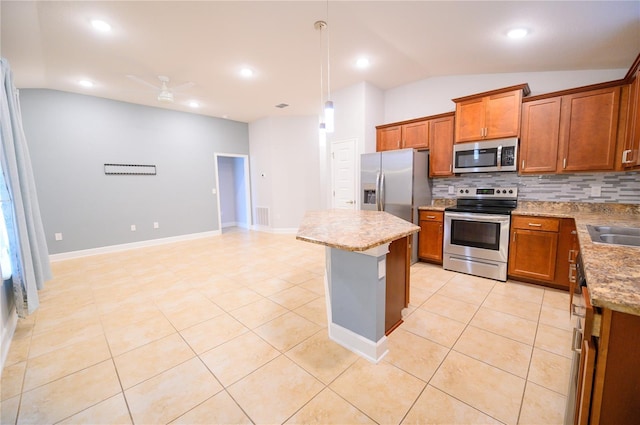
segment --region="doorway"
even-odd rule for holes
[[[237,228],[249,229],[251,222],[250,184],[249,171],[248,155],[215,153],[216,173],[216,184],[215,193],[217,197],[218,219],[218,228],[221,233],[227,231]]]
[[[357,169],[356,164],[356,139],[349,139],[347,140],[333,142],[331,145],[331,178],[332,208],[345,209],[357,209],[356,188],[359,181],[356,174]]]

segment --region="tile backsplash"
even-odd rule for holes
[[[462,174],[456,177],[432,179],[432,195],[434,199],[443,198],[455,198],[455,194],[449,194],[449,187],[473,186],[480,187],[517,186],[519,199],[530,201],[563,201],[576,202],[640,204],[640,172],[619,173],[590,173],[529,176],[519,176],[515,173],[488,173]],[[600,196],[592,196],[592,187],[600,187]]]

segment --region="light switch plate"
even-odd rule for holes
[[[600,197],[601,195],[601,186],[597,185],[593,185],[595,186],[591,186],[591,196],[594,197]]]

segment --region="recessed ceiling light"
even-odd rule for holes
[[[360,57],[362,58],[357,59],[356,64],[357,67],[361,69],[364,69],[369,67],[370,66],[370,62],[368,58],[364,57]]]
[[[88,88],[90,88],[94,86],[93,82],[92,82],[88,80],[81,80],[77,83],[83,87]]]
[[[193,108],[198,108],[200,106],[198,102],[194,101],[190,101],[189,104],[190,107]]]
[[[240,71],[241,76],[248,78],[252,76],[253,76],[253,71],[249,68],[245,68],[247,67],[243,68]]]
[[[516,28],[512,29],[507,32],[507,36],[510,38],[517,39],[523,38],[528,35],[528,30],[524,28]]]
[[[111,25],[104,21],[96,19],[95,19],[91,21],[91,23],[94,29],[101,32],[110,32],[111,30]]]

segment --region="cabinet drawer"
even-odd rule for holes
[[[533,230],[546,231],[557,232],[559,229],[559,224],[560,220],[556,218],[549,218],[529,216],[512,216],[512,220],[511,224],[512,228]]]
[[[439,211],[419,211],[419,220],[422,221],[437,221],[442,222],[443,220],[443,212]]]

